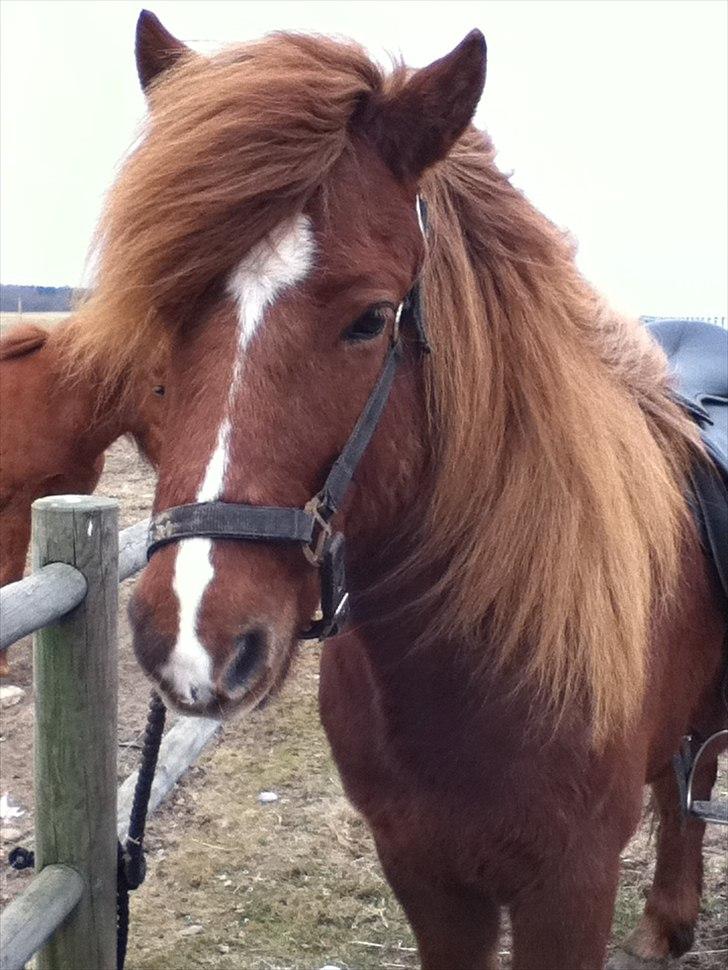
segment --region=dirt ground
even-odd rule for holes
[[[318,671],[317,648],[306,646],[283,694],[265,709],[226,725],[221,737],[208,747],[148,828],[149,871],[146,883],[133,897],[128,970],[288,970],[416,968],[413,938],[380,870],[367,829],[346,802],[318,719],[316,699]],[[0,712],[0,791],[25,813],[0,827],[0,901],[6,902],[27,884],[29,873],[16,873],[6,866],[7,850],[28,840],[33,828],[32,777],[32,689],[30,641],[12,648],[12,682],[28,691],[20,704]],[[682,965],[701,970],[718,970],[728,964],[728,829],[710,825],[705,846],[705,893],[696,942]],[[135,768],[149,690],[132,655],[124,609],[135,580],[129,580],[121,590],[120,652],[119,779]],[[120,499],[122,527],[148,515],[154,478],[127,442],[118,442],[110,451],[99,492]],[[619,941],[637,920],[650,879],[655,845],[648,817],[624,853],[613,937]],[[724,766],[715,794],[728,798],[728,773]],[[502,967],[509,967],[509,937],[506,931],[501,944]],[[276,793],[277,800],[263,805],[257,796],[264,791]]]

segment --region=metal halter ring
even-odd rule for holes
[[[319,567],[323,561],[326,546],[332,534],[332,527],[330,523],[323,515],[320,495],[316,495],[305,504],[304,511],[310,515],[314,521],[314,526],[311,541],[302,547],[304,556],[311,565]]]

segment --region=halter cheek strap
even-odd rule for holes
[[[349,609],[345,570],[345,543],[343,534],[332,530],[331,521],[343,502],[361,460],[372,438],[387,403],[398,364],[402,356],[401,329],[407,326],[412,328],[422,351],[430,352],[424,324],[419,283],[415,284],[397,309],[391,341],[381,372],[347,441],[331,468],[321,489],[303,508],[259,506],[219,502],[194,503],[170,508],[154,517],[150,525],[147,553],[148,560],[160,547],[187,538],[200,537],[281,543],[299,543],[308,562],[319,570],[321,589],[321,617],[298,636],[302,639],[321,639],[337,634],[345,623]],[[424,235],[426,225],[426,206],[418,196],[417,205],[418,219]]]
[[[303,508],[271,507],[219,502],[194,503],[170,508],[153,518],[150,525],[147,558],[169,543],[195,537],[301,544],[306,560],[321,570],[321,618],[300,635],[301,639],[319,639],[332,635],[342,627],[348,613],[344,559],[344,538],[342,533],[334,534],[330,523],[343,502],[359,463],[375,431],[389,396],[401,350],[401,342],[398,333],[393,339],[378,379],[350,436],[331,469],[322,488]]]

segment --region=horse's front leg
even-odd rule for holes
[[[439,873],[430,871],[427,858],[412,859],[385,850],[378,844],[380,859],[387,878],[404,910],[416,938],[422,970],[498,970],[497,948],[499,932],[499,907],[491,900],[479,893],[462,886],[445,881]]]
[[[669,768],[652,783],[659,820],[655,874],[642,918],[610,963],[610,970],[635,970],[669,964],[671,957],[679,957],[691,947],[698,915],[702,885],[702,846],[705,824],[696,818],[683,819],[674,769]],[[693,796],[699,800],[709,800],[717,772],[717,755],[703,758],[697,767],[693,788]]]
[[[620,847],[616,840],[604,837],[604,832],[582,833],[555,866],[520,892],[510,911],[513,933],[513,955],[512,970],[602,970],[605,960],[619,875]]]

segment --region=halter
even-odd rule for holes
[[[271,507],[214,501],[188,504],[170,508],[151,518],[147,551],[148,560],[156,550],[172,542],[195,537],[277,543],[299,543],[308,562],[319,570],[321,597],[321,616],[299,635],[299,639],[324,639],[341,632],[349,613],[349,595],[346,587],[344,534],[333,530],[331,521],[343,502],[360,461],[377,427],[388,400],[397,367],[402,355],[402,328],[412,327],[422,352],[430,352],[424,323],[419,282],[415,283],[397,309],[389,349],[379,376],[349,438],[331,468],[321,490],[302,507]],[[417,217],[424,235],[426,228],[426,203],[417,196]]]

